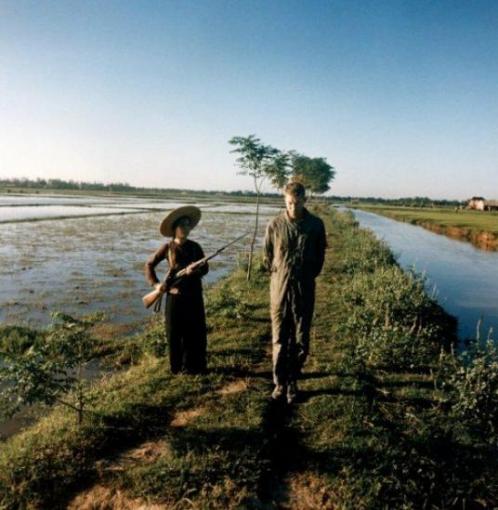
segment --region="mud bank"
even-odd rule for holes
[[[416,220],[411,220],[410,223],[427,229],[441,235],[445,235],[449,238],[470,242],[475,246],[483,250],[496,251],[498,250],[498,237],[492,233],[488,232],[477,232],[470,229],[459,227],[453,227],[440,225],[427,222],[420,222]],[[394,216],[390,216],[394,219],[400,220]]]

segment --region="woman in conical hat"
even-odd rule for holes
[[[201,279],[209,270],[207,262],[197,269],[192,269],[192,264],[203,258],[204,253],[200,245],[188,238],[190,232],[199,222],[201,215],[200,209],[194,206],[185,206],[172,211],[165,217],[160,226],[160,231],[163,236],[170,238],[147,261],[145,265],[145,275],[148,282],[156,288],[166,292],[165,321],[167,339],[169,347],[170,366],[173,373],[183,372],[192,373],[200,373],[206,371],[206,351],[207,343],[205,314]],[[156,266],[163,260],[167,260],[169,267],[168,277],[165,284],[160,282],[155,271]],[[182,269],[186,269],[186,275],[177,283],[171,284],[176,274]]]

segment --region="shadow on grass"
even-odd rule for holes
[[[405,388],[434,389],[434,382],[429,380],[427,381],[418,381],[408,380],[406,381],[383,381],[378,383],[376,387],[385,388]]]
[[[258,371],[247,369],[240,367],[230,367],[214,367],[211,371],[212,373],[240,378],[255,378],[259,379],[272,380],[272,372],[263,370]]]
[[[171,412],[175,405],[161,406],[150,406],[141,404],[131,407],[124,416],[114,415],[110,416],[103,413],[96,415],[101,423],[90,433],[93,444],[89,445],[82,445],[80,452],[74,452],[81,458],[76,470],[72,472],[73,476],[62,480],[58,476],[54,478],[47,472],[46,478],[40,481],[44,487],[38,495],[42,508],[67,508],[68,504],[76,494],[90,487],[100,479],[95,464],[97,460],[105,458],[113,459],[126,450],[137,446],[146,439],[153,438],[163,433],[165,426],[170,420]]]
[[[348,396],[353,396],[360,397],[364,394],[359,390],[355,390],[346,388],[336,387],[332,387],[330,388],[325,388],[314,390],[301,390],[299,393],[299,403],[304,403],[315,397],[326,395],[339,396],[339,395]]]
[[[78,457],[79,461],[70,471],[70,476],[65,476],[63,480],[58,474],[54,475],[49,469],[44,473],[44,477],[40,478],[40,491],[37,495],[43,508],[65,508],[74,496],[99,481],[101,477],[97,470],[96,461],[107,458],[112,460],[128,449],[136,447],[146,440],[151,440],[164,436],[174,413],[183,408],[190,407],[195,400],[200,397],[199,391],[185,391],[171,398],[162,405],[153,405],[141,404],[131,405],[121,413],[108,414],[104,411],[91,413],[94,421],[85,425],[86,429],[82,434],[82,444],[76,447],[74,458]],[[210,391],[207,386],[204,391]]]

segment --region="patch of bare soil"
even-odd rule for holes
[[[234,381],[229,383],[217,391],[221,395],[229,395],[242,392],[246,390],[248,386],[248,384],[246,380],[240,380]]]
[[[184,411],[178,411],[174,416],[170,423],[170,426],[175,427],[183,427],[190,423],[194,419],[202,415],[206,412],[206,407],[198,407]]]
[[[121,490],[110,488],[96,483],[96,485],[77,496],[71,501],[67,507],[68,510],[168,510],[172,508],[171,506],[152,504],[145,503],[142,499],[138,498],[134,499],[128,498]]]
[[[116,471],[125,470],[129,467],[138,464],[146,464],[154,462],[161,457],[169,456],[171,452],[169,445],[166,441],[162,440],[156,441],[148,441],[143,443],[137,447],[126,451],[120,454],[118,458],[110,462],[104,460],[97,464],[98,471],[103,474],[106,471]]]
[[[331,499],[333,492],[332,488],[329,483],[317,474],[310,472],[304,473],[296,473],[291,475],[286,481],[286,494],[281,496],[282,501],[279,502],[279,507],[283,510],[333,510],[337,508]]]
[[[106,486],[101,482],[78,494],[68,505],[68,510],[161,510],[173,508],[169,506],[145,503],[141,498],[132,499],[126,496],[122,490],[115,488]],[[160,457],[166,456],[170,454],[169,444],[163,440],[149,441],[143,443],[137,447],[126,451],[122,453],[115,459],[111,461],[103,460],[97,463],[97,468],[100,478],[104,479],[106,473],[119,471],[123,471],[132,466],[139,464],[143,465],[154,462]]]

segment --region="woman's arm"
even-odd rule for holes
[[[160,282],[156,275],[155,268],[161,261],[166,259],[168,254],[168,243],[165,243],[152,255],[146,261],[144,269],[145,277],[148,282],[152,286]]]

